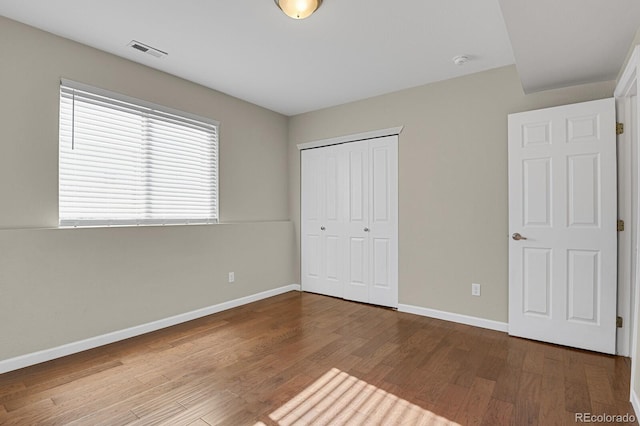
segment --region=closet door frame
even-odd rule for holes
[[[303,193],[305,189],[305,181],[302,157],[302,151],[308,149],[325,147],[353,142],[362,141],[381,138],[389,136],[397,136],[401,133],[403,126],[390,128],[320,140],[299,144],[297,146],[300,152],[300,174],[301,178],[300,209],[300,218],[301,234],[300,238],[301,256],[301,278],[305,276],[307,257],[310,253],[305,241],[305,237],[308,232],[305,215],[303,213],[305,208],[304,203]],[[391,250],[391,261],[392,267],[389,280],[389,284],[396,289],[387,304],[376,300],[370,300],[369,303],[375,303],[397,308],[398,302],[398,221],[397,191],[396,193],[395,202],[393,207],[395,211],[392,219],[394,222],[395,234],[393,237],[393,246]],[[394,167],[395,173],[394,182],[396,191],[398,190],[397,169],[397,162],[398,162],[397,151],[398,147],[396,143],[394,159],[395,163]],[[303,291],[319,292],[317,287],[305,285],[304,278],[301,283]],[[375,266],[371,261],[368,273],[373,274]],[[339,297],[345,297],[344,290],[341,295],[333,291],[331,295]],[[348,276],[343,279],[343,286],[346,290]],[[322,243],[323,250],[326,243]]]

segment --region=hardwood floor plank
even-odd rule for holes
[[[148,389],[148,385],[143,384],[133,379],[128,379],[121,377],[121,383],[114,383],[99,389],[97,388],[93,389],[89,392],[77,395],[77,399],[68,399],[59,404],[55,404],[55,411],[48,416],[50,420],[53,424],[65,424],[82,417],[87,416],[99,410],[103,407],[111,406],[129,398]]]
[[[547,426],[539,422],[540,403],[536,401],[527,399],[518,399],[515,404],[515,409],[514,413],[515,420],[515,424],[519,426],[529,426],[540,425]]]
[[[451,421],[458,417],[458,413],[461,409],[469,392],[469,388],[451,383],[445,385],[443,391],[434,405],[432,411],[435,414]]]
[[[518,368],[512,368],[507,365],[506,367],[501,370],[496,380],[496,385],[494,389],[493,398],[509,403],[515,403],[518,398],[518,391],[520,384],[520,379],[522,374],[522,370]]]
[[[537,374],[542,374],[544,364],[545,354],[544,349],[539,347],[532,342],[527,342],[527,344],[530,348],[526,353],[522,369],[525,372]]]
[[[466,397],[465,401],[462,405],[456,417],[457,421],[462,425],[480,425],[487,411],[491,398],[495,384],[494,381],[484,379],[478,376],[474,381]]]
[[[158,424],[169,426],[187,426],[199,420],[206,421],[201,417],[208,414],[218,406],[210,404],[209,400],[192,406],[184,411],[173,416]]]
[[[361,359],[354,367],[354,369],[360,372],[368,373],[373,369],[380,364],[380,359],[383,359],[398,351],[398,345],[394,343],[384,342],[379,342],[377,347],[375,346],[370,349],[368,353],[366,351],[363,355],[359,355],[357,350],[353,354]],[[360,348],[367,346],[366,344]]]
[[[538,424],[539,420],[540,402],[540,392],[542,381],[542,367],[540,374],[523,371],[520,377],[516,400],[514,404],[515,408],[515,417],[517,425],[533,425]]]
[[[46,377],[41,381],[37,381],[34,377],[42,377],[40,372],[36,375],[32,375],[24,380],[29,382],[29,386],[8,386],[14,388],[14,392],[5,392],[4,387],[0,384],[1,393],[0,402],[6,406],[8,411],[18,408],[23,404],[27,404],[37,398],[46,399],[54,392],[53,389],[60,388],[70,383],[76,383],[84,378],[121,366],[122,362],[109,360],[105,362],[96,360],[96,366],[86,366],[84,363],[77,367],[72,366],[68,375],[59,375],[63,371],[58,367],[54,368],[52,377]]]
[[[541,425],[562,425],[565,417],[564,411],[565,409],[564,370],[562,361],[555,358],[545,358],[541,386],[541,396],[539,417]]]
[[[500,375],[501,372],[504,368],[504,360],[500,358],[493,356],[486,356],[481,363],[477,371],[477,375],[486,379],[496,381]]]
[[[160,403],[146,404],[138,409],[134,409],[134,413],[139,418],[129,424],[135,426],[153,426],[172,418],[176,415],[185,411],[185,407],[177,403],[172,403],[164,401]]]
[[[193,422],[189,423],[188,426],[211,426],[211,425],[202,419],[198,419]]]
[[[606,370],[611,384],[614,397],[618,402],[629,403],[629,399],[628,397],[630,385],[630,375],[626,375],[626,371],[629,371],[631,367],[629,358],[617,357],[616,356],[613,368]]]
[[[525,369],[523,368],[526,352],[526,348],[522,344],[522,339],[514,338],[507,341],[506,346],[508,347],[508,351],[506,359],[506,366],[513,369],[521,370]]]
[[[2,401],[9,399],[13,399],[14,395],[18,394],[18,392],[25,390],[26,386],[22,382],[18,381],[12,383],[7,380],[4,384],[0,379],[0,405],[2,405]],[[0,378],[2,377],[0,374]]]
[[[201,418],[206,422],[213,425],[217,425],[221,424],[226,425],[236,425],[249,424],[260,416],[257,410],[251,410],[246,402],[241,397],[235,396],[233,398],[228,400],[224,405],[220,405],[210,411]]]
[[[479,368],[484,359],[484,355],[481,349],[476,347],[464,355],[460,356],[458,369],[456,371],[454,379],[454,383],[467,387],[471,387],[475,380]]]
[[[448,356],[439,364],[433,364],[431,369],[428,371],[429,376],[420,390],[416,395],[417,399],[430,403],[436,403],[446,392],[448,384],[455,382],[455,378],[461,364],[457,355],[462,354],[466,355],[467,353],[458,349],[451,349],[447,352]]]
[[[565,409],[569,412],[577,413],[586,412],[592,412],[591,403],[586,376],[584,360],[586,358],[581,357],[579,352],[574,350],[570,350],[565,353],[564,371],[565,379]]]
[[[589,364],[585,364],[585,373],[590,397],[592,405],[596,403],[602,404],[608,406],[614,406],[616,403],[613,393],[612,387],[607,373],[604,367],[597,366],[593,366]]]
[[[496,426],[498,425],[505,426],[515,425],[514,408],[513,404],[492,398],[487,407],[485,414],[482,419],[482,426]],[[550,425],[547,423],[543,423],[541,424]]]
[[[308,293],[292,292],[141,336],[35,366],[0,375],[0,425],[160,425],[183,426],[239,425],[316,424],[390,424],[535,425],[573,424],[577,412],[617,414],[634,413],[629,401],[630,360],[511,337],[506,334]],[[336,383],[326,377],[340,377]]]
[[[68,423],[69,426],[80,426],[84,425],[99,426],[121,426],[128,425],[139,418],[125,406],[118,404],[114,404],[108,407],[102,408],[83,417],[74,420]]]
[[[28,406],[19,409],[7,414],[3,419],[2,426],[8,426],[40,425],[43,424],[50,423],[51,414],[56,412],[56,407],[52,400],[48,399],[46,400],[41,400]]]

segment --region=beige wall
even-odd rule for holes
[[[515,68],[510,66],[292,117],[289,124],[290,194],[290,214],[299,236],[299,205],[300,177],[298,143],[403,125],[404,129],[399,139],[399,299],[401,303],[506,322],[508,309],[508,284],[507,117],[510,113],[613,96],[614,82],[607,82],[524,95]],[[470,295],[471,282],[482,283],[482,296],[478,298]]]
[[[293,283],[294,236],[292,224],[288,220],[287,117],[175,77],[0,17],[0,269],[0,360],[117,330]],[[85,83],[221,121],[220,148],[220,217],[227,225],[64,230],[35,228],[51,228],[57,225],[57,178],[59,81],[61,77]],[[236,284],[227,284],[228,271],[236,272]]]
[[[8,230],[0,231],[0,360],[127,328],[257,293],[292,283],[293,227],[287,220],[278,222],[160,227]],[[236,280],[234,284],[227,283],[227,271],[236,271]]]

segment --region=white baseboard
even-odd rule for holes
[[[491,320],[470,316],[431,309],[417,306],[402,304],[398,304],[398,311],[414,314],[422,316],[444,320],[474,326],[499,331],[504,332],[508,332],[508,323]]]
[[[634,389],[631,389],[630,396],[630,401],[635,412],[636,420],[640,414],[640,402],[636,393]]]
[[[0,374],[87,350],[175,325],[226,310],[271,297],[291,291],[300,291],[300,284],[289,285],[240,298],[159,320],[125,329],[97,336],[56,347],[0,361]]]

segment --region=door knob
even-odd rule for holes
[[[321,226],[320,229],[323,231],[326,229],[325,226]]]
[[[518,233],[514,233],[513,235],[512,233],[512,239],[517,241],[520,240],[527,240],[527,238],[522,236],[522,235]]]
[[[368,227],[365,227],[364,230],[365,232],[369,232],[370,231]]]

